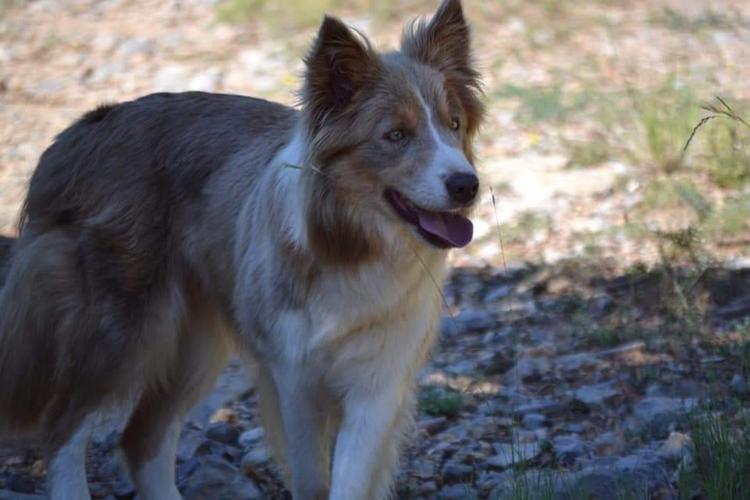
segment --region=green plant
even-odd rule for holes
[[[464,398],[461,393],[450,388],[437,386],[429,386],[421,389],[418,399],[418,406],[420,411],[433,416],[441,416],[452,417],[458,415],[464,404]]]
[[[719,122],[703,135],[704,143],[702,158],[707,171],[716,184],[722,188],[740,188],[750,180],[750,132],[750,124],[724,99],[717,96],[714,103],[706,104],[700,108],[708,113],[693,128],[683,148],[683,155],[687,150],[699,130],[710,122]]]
[[[719,352],[723,355],[732,358],[734,362],[739,369],[745,376],[750,377],[750,318],[746,318],[736,324],[735,328],[736,332],[736,337],[732,341],[723,343],[719,348]]]
[[[515,471],[509,489],[505,494],[500,494],[496,496],[496,500],[550,500],[554,499],[556,495],[557,485],[559,481],[559,474],[554,471],[543,470],[538,472],[534,471]]]
[[[651,231],[656,243],[661,265],[660,270],[666,293],[667,300],[663,303],[674,320],[682,323],[684,332],[689,335],[703,333],[705,324],[705,311],[703,306],[696,298],[695,294],[697,285],[705,273],[713,264],[713,258],[708,252],[700,229],[692,225],[684,229],[672,231]],[[687,273],[681,273],[677,265],[682,262],[686,262]]]
[[[724,11],[724,10],[705,9],[697,15],[687,15],[679,11],[666,6],[661,10],[650,15],[650,22],[661,25],[669,29],[693,33],[703,29],[711,29],[732,30],[739,26],[746,26],[748,22],[739,11],[735,10]]]
[[[218,4],[216,13],[219,20],[223,22],[232,23],[236,23],[245,22],[257,15],[266,2],[263,0],[227,0]]]
[[[690,426],[693,443],[693,467],[681,469],[679,483],[683,498],[687,498],[693,488],[697,488],[706,500],[746,499],[750,498],[750,492],[747,488],[747,474],[750,469],[750,416],[738,417],[733,420],[726,416],[706,415],[694,418]]]
[[[335,0],[283,0],[279,1],[259,0],[228,0],[218,5],[217,16],[221,22],[236,23],[247,22],[261,15],[273,22],[302,27],[314,25],[320,21],[324,13],[338,6],[339,2]]]
[[[527,124],[534,124],[540,122],[555,121],[560,122],[566,120],[571,113],[583,110],[595,97],[592,93],[584,91],[573,94],[565,94],[559,84],[545,87],[526,87],[510,84],[506,84],[494,93],[494,97],[501,99],[513,99],[518,101],[519,105],[517,114],[520,120]]]
[[[706,233],[714,240],[730,240],[744,234],[750,231],[750,195],[744,195],[725,200],[718,208],[714,209],[704,224]]]
[[[696,97],[691,87],[677,85],[673,79],[660,88],[650,92],[642,93],[630,92],[632,104],[635,111],[636,122],[641,136],[640,148],[646,152],[648,156],[635,159],[647,162],[662,172],[669,173],[675,172],[683,166],[685,154],[684,148],[685,138],[691,133],[694,123],[699,119],[699,110]],[[640,154],[635,152],[636,158]]]
[[[549,218],[537,212],[530,210],[526,210],[519,213],[513,224],[503,224],[502,231],[503,239],[507,242],[522,241],[531,238],[537,232],[549,230],[550,223]]]
[[[217,17],[220,21],[230,23],[241,23],[256,19],[262,15],[266,22],[295,27],[307,27],[319,23],[324,13],[342,9],[371,14],[376,19],[392,17],[397,13],[402,12],[404,6],[399,2],[392,0],[282,0],[275,1],[266,0],[224,0],[218,4],[216,12]]]
[[[573,141],[566,144],[568,151],[568,161],[566,165],[569,168],[582,167],[586,167],[599,164],[610,159],[612,155],[612,151],[610,146],[605,137],[600,137],[587,141]]]

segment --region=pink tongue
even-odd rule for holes
[[[473,223],[468,219],[458,214],[447,212],[433,212],[417,209],[420,228],[430,234],[442,240],[447,244],[454,247],[464,247],[472,240],[473,234]]]

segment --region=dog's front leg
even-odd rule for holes
[[[349,392],[345,400],[343,418],[336,441],[333,468],[333,479],[330,500],[381,500],[389,495],[392,471],[396,460],[396,434],[402,429],[396,429],[402,420],[401,416],[404,411],[408,412],[404,405],[403,388],[398,386],[388,388],[375,394],[364,391],[358,394]],[[373,484],[374,479],[385,482],[382,484]]]
[[[286,460],[291,477],[292,498],[303,500],[323,500],[328,497],[330,469],[330,430],[332,426],[334,415],[330,414],[330,405],[325,404],[325,395],[321,394],[311,382],[303,369],[288,365],[285,369],[275,370],[274,377],[277,390],[283,428],[286,439]]]

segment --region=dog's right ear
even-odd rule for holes
[[[325,16],[311,51],[305,59],[306,71],[303,95],[303,102],[310,116],[312,123],[320,124],[325,118],[347,107],[361,89],[374,81],[377,75],[379,64],[377,56],[367,40],[364,36],[354,32],[338,19],[329,16]]]

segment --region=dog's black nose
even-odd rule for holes
[[[469,173],[457,173],[450,176],[446,181],[446,187],[450,197],[454,201],[463,204],[468,204],[476,197],[479,185],[479,181],[476,175]]]

